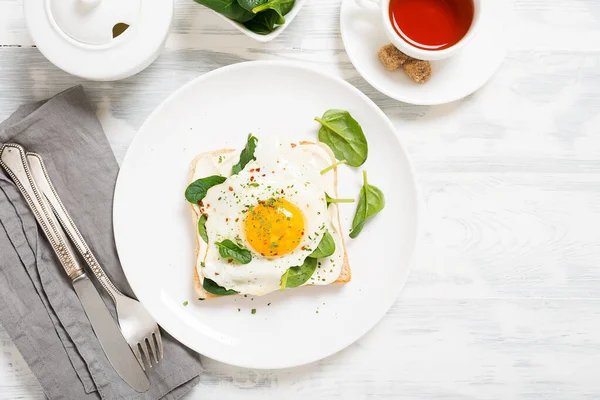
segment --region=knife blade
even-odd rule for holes
[[[25,151],[20,145],[12,144],[6,144],[0,148],[0,164],[5,170],[18,187],[32,211],[42,231],[48,239],[60,262],[73,284],[76,293],[107,358],[119,376],[136,391],[143,392],[149,390],[150,383],[116,323],[113,319],[96,289],[88,278],[76,257],[64,231],[52,211],[50,206],[39,189],[31,173]]]
[[[73,281],[73,286],[95,333],[107,357],[113,366],[115,370],[126,382],[138,392],[146,392],[149,388],[149,382],[128,344],[124,339],[120,330],[114,321],[94,285],[85,273]]]

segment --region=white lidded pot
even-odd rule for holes
[[[89,80],[108,81],[123,79],[138,73],[151,64],[159,56],[168,35],[173,17],[174,0],[24,0],[24,12],[29,31],[36,45],[48,60],[66,72]]]

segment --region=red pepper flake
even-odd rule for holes
[[[279,253],[274,253],[273,256],[277,256],[278,254]]]
[[[295,143],[291,143],[291,147],[294,148],[297,146]]]
[[[249,172],[253,172],[256,170],[253,168],[249,170]]]
[[[203,207],[203,203],[201,199],[200,201],[199,199],[198,204],[200,207]]]
[[[302,236],[305,234],[303,230],[301,233]]]
[[[234,261],[232,259],[228,259],[228,263],[230,264]]]
[[[231,186],[227,189],[229,189],[229,191],[233,191],[233,188]]]
[[[207,203],[206,208],[209,208],[210,206],[210,204],[208,204]]]
[[[255,181],[254,180],[254,176],[251,176],[250,179],[251,182]]]
[[[306,246],[302,246],[301,249],[301,250],[305,250],[306,248]]]
[[[219,273],[218,272],[214,272],[215,277],[216,276],[219,276]]]
[[[284,190],[282,188],[281,193],[282,194],[284,194]]]
[[[235,222],[238,222],[239,220],[239,218],[237,218],[236,217]]]
[[[256,168],[255,170],[256,172],[260,172],[260,168]]]
[[[262,177],[265,177],[266,175],[267,174],[262,174]]]
[[[226,218],[226,222],[230,221],[229,220],[229,218]]]

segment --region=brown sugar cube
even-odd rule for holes
[[[386,69],[390,71],[393,71],[403,66],[406,61],[410,59],[410,57],[406,55],[399,50],[391,43],[380,48],[378,52],[378,56],[380,60]]]
[[[412,59],[404,63],[403,67],[407,75],[415,82],[419,84],[422,84],[428,81],[431,76],[432,71],[430,62],[421,60]]]

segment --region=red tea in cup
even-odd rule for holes
[[[454,46],[467,34],[473,22],[474,14],[474,5],[473,0],[390,0],[389,7],[389,17],[396,33],[406,42],[412,46],[424,50],[442,50]]]

